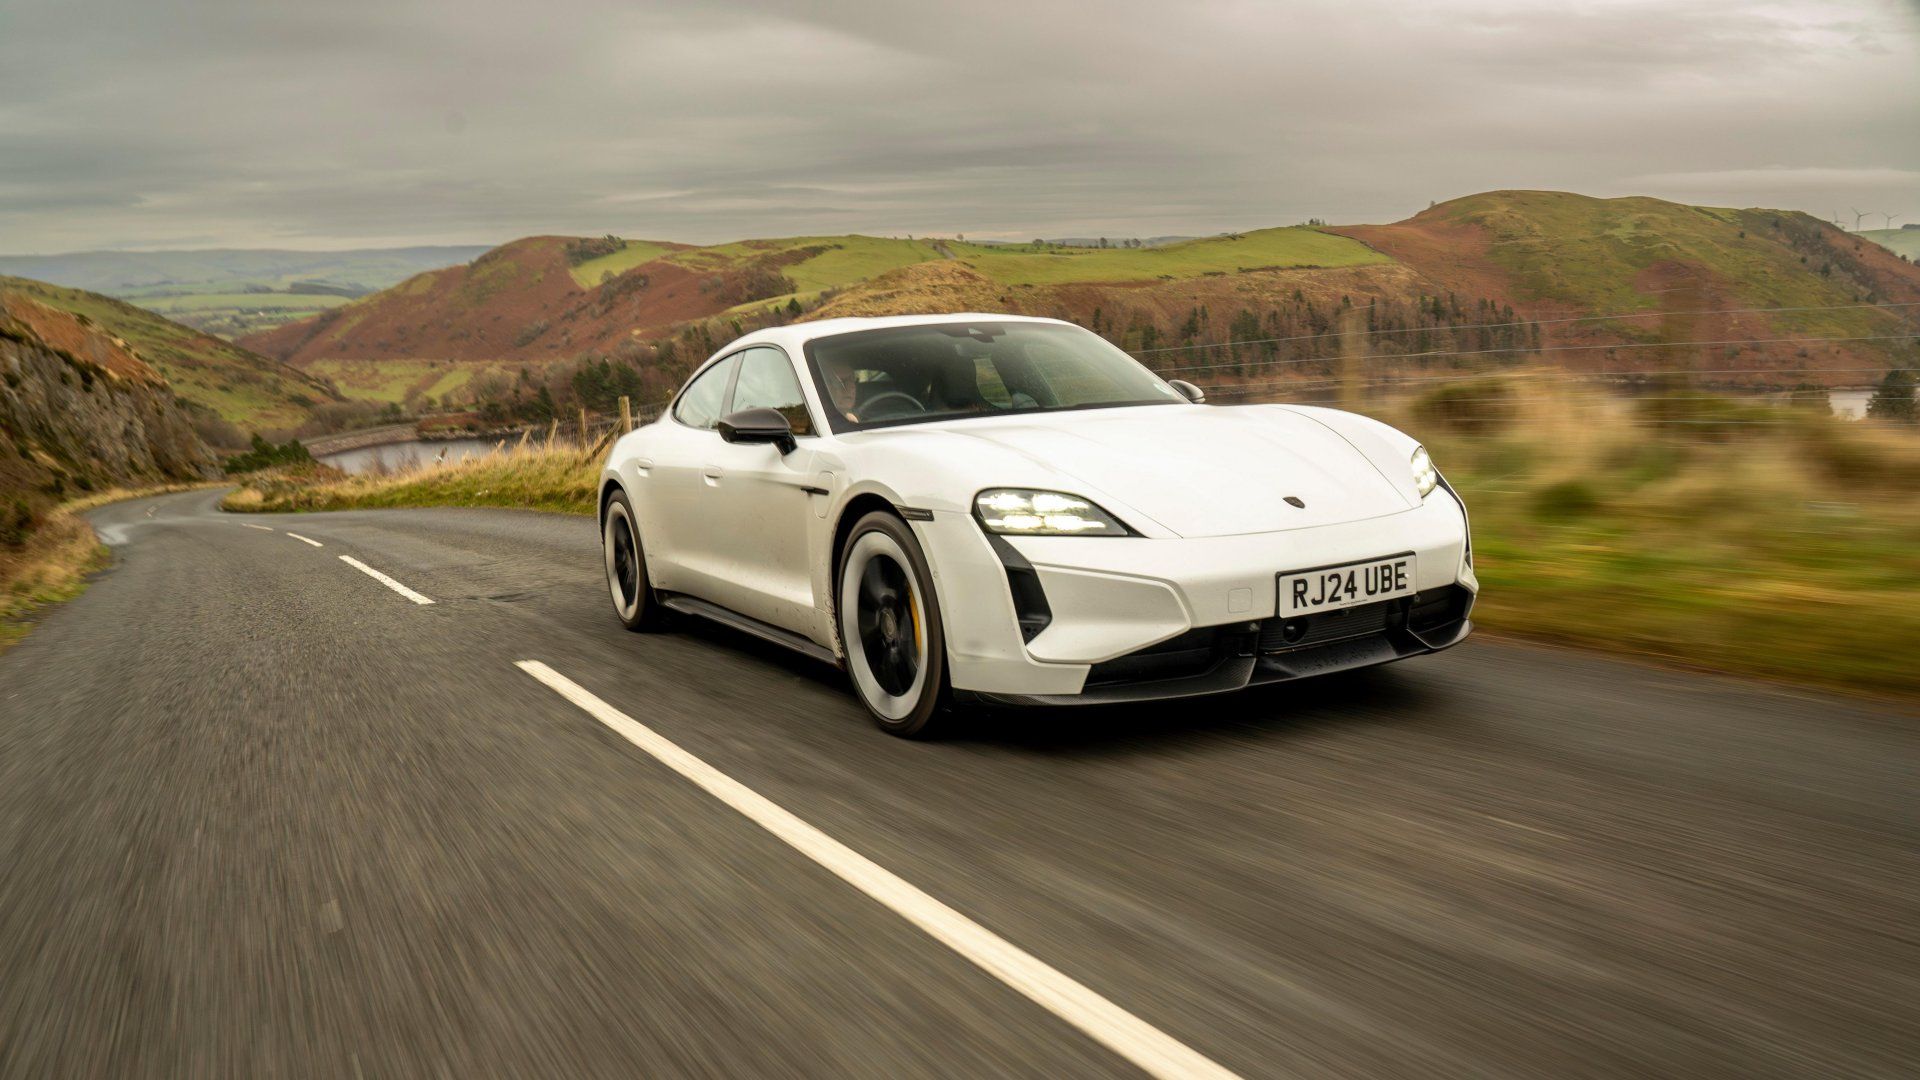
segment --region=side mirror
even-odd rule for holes
[[[762,407],[739,410],[721,417],[717,424],[717,430],[723,440],[729,443],[770,443],[776,446],[783,455],[792,451],[796,445],[789,420],[779,410]]]
[[[1193,383],[1178,379],[1169,380],[1169,384],[1191,403],[1204,404],[1206,400],[1206,396],[1203,390]]]

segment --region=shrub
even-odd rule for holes
[[[15,547],[23,546],[38,523],[38,516],[32,507],[23,498],[15,497],[5,511],[0,513],[0,544]]]
[[[1553,483],[1537,491],[1533,496],[1532,508],[1536,516],[1547,519],[1586,517],[1600,508],[1601,500],[1591,485],[1585,481],[1575,479]]]
[[[256,433],[252,438],[250,452],[228,457],[224,463],[224,471],[229,475],[241,474],[279,466],[309,464],[313,462],[310,452],[296,438],[278,447]]]
[[[1425,393],[1413,405],[1414,414],[1421,421],[1464,434],[1490,434],[1509,427],[1518,415],[1517,395],[1507,379],[1485,378],[1443,384]]]

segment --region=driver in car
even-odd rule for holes
[[[850,422],[860,422],[856,412],[858,380],[855,373],[848,364],[829,362],[821,367],[829,393],[831,406]]]

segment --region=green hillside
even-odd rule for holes
[[[1473,225],[1487,237],[1486,258],[1504,270],[1515,301],[1559,303],[1578,311],[1615,312],[1665,309],[1673,303],[1659,280],[1663,271],[1683,271],[1714,294],[1703,306],[1754,308],[1802,308],[1853,305],[1872,298],[1872,274],[1854,259],[1842,233],[1802,212],[1691,206],[1645,197],[1602,199],[1562,192],[1498,191],[1442,203],[1402,225]],[[1885,328],[1888,316],[1868,311],[1793,312],[1774,317],[1778,326],[1796,333],[1840,336],[1874,333]],[[1651,321],[1640,327],[1621,327],[1622,332],[1653,332]]]
[[[289,430],[309,420],[313,406],[334,397],[323,384],[279,362],[169,320],[140,307],[99,294],[22,278],[0,276],[0,286],[18,291],[59,309],[78,315],[128,343],[136,353],[168,379],[177,396],[247,430]]]
[[[1863,231],[1853,234],[1871,240],[1890,250],[1911,260],[1920,261],[1920,229],[1880,229]]]
[[[959,261],[1006,285],[1051,285],[1090,282],[1123,283],[1186,278],[1272,268],[1328,268],[1387,263],[1393,260],[1354,240],[1305,227],[1279,227],[1145,248],[1015,248],[970,244],[949,245]]]

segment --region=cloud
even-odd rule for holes
[[[291,246],[494,241],[549,231],[713,241],[753,235],[849,231],[994,235],[1199,233],[1319,218],[1391,221],[1438,199],[1495,187],[1546,187],[1828,210],[1856,196],[1920,212],[1920,18],[1912,1],[1585,0],[1557,5],[1485,0],[1409,5],[1383,0],[1252,0],[912,3],[895,0],[545,0],[263,2],[259,0],[0,0],[0,251],[206,243]]]

